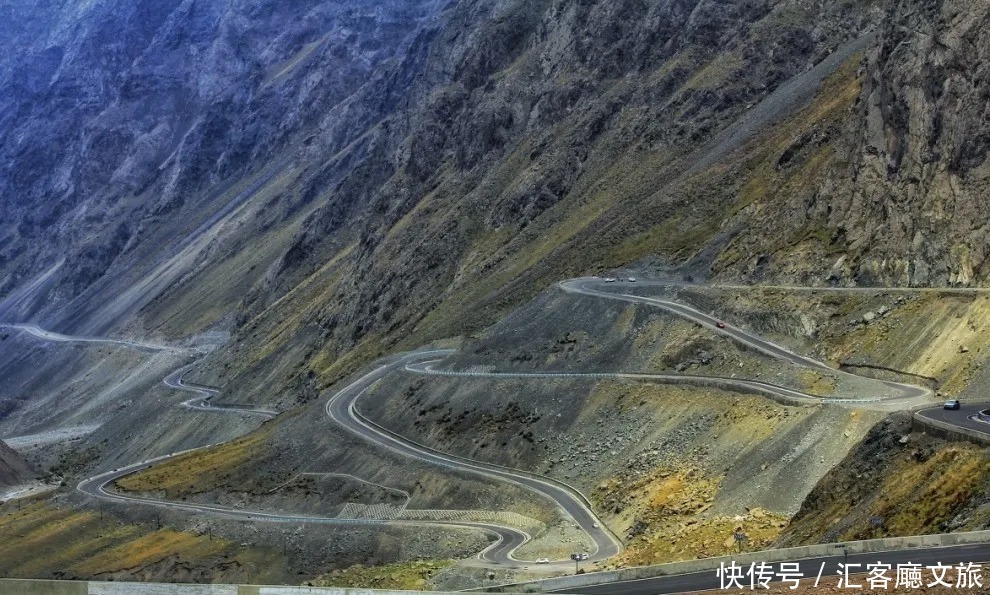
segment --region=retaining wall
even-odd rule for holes
[[[925,417],[915,414],[913,417],[912,430],[919,432],[923,432],[949,440],[956,441],[967,441],[975,443],[982,446],[990,445],[990,435],[974,430],[962,427],[955,426],[947,423]]]
[[[960,533],[893,538],[815,545],[758,552],[650,566],[631,568],[613,571],[581,574],[530,582],[474,589],[474,591],[509,593],[534,593],[560,590],[625,581],[714,570],[722,563],[728,564],[733,561],[746,566],[750,563],[791,561],[842,554],[844,550],[851,554],[935,547],[990,542],[990,530]]]

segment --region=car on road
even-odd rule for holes
[[[634,277],[628,277],[628,282],[634,283],[638,280]]]
[[[596,522],[592,524],[593,528],[598,529],[599,527],[599,523]]]
[[[539,558],[534,561],[538,564],[547,564],[549,563],[549,559],[547,558]]]
[[[961,406],[960,400],[956,399],[950,399],[945,402],[942,409],[949,410],[959,410]]]
[[[616,282],[616,279],[614,278],[608,277],[610,278],[605,278],[604,281],[606,283],[612,283]]]
[[[722,329],[726,328],[726,324],[724,322],[720,321],[717,322],[717,327],[721,329]]]

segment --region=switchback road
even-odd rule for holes
[[[621,551],[621,543],[600,524],[584,495],[574,488],[556,480],[519,470],[510,469],[441,452],[391,432],[361,415],[357,405],[370,388],[399,369],[420,374],[483,377],[625,379],[686,383],[714,383],[746,392],[755,392],[787,401],[847,403],[858,406],[881,401],[908,406],[931,399],[931,390],[906,384],[880,381],[894,395],[866,396],[860,399],[827,399],[790,388],[750,379],[706,377],[671,374],[646,374],[607,372],[541,373],[462,372],[436,369],[436,365],[448,355],[448,351],[424,350],[386,359],[383,364],[341,389],[328,400],[325,410],[329,418],[349,431],[373,444],[404,456],[442,467],[520,486],[548,498],[569,515],[589,534],[596,546],[590,560],[604,560]],[[518,529],[487,523],[358,519],[344,519],[305,515],[283,515],[204,504],[165,501],[120,493],[108,488],[119,478],[200,448],[143,461],[84,480],[78,487],[79,491],[97,498],[143,504],[242,520],[273,522],[379,525],[390,524],[418,526],[445,525],[478,529],[496,536],[496,542],[479,555],[492,564],[515,567],[531,564],[513,558],[513,551],[531,538]],[[786,363],[835,374],[848,374],[720,321],[713,316],[679,302],[618,292],[600,279],[582,278],[561,282],[562,291],[598,298],[623,301],[661,308]],[[219,393],[216,389],[183,383],[183,376],[192,366],[185,366],[166,377],[165,383],[172,388],[193,393],[195,397],[183,402],[181,406],[199,411],[249,414],[269,418],[278,413],[269,409],[211,402]],[[111,343],[147,350],[180,350],[172,347],[131,341],[69,336],[50,332],[33,325],[4,325],[44,340]],[[968,419],[967,415],[956,415],[953,420]]]
[[[370,421],[359,413],[356,404],[368,389],[391,373],[421,360],[447,355],[450,351],[422,351],[401,357],[372,371],[346,387],[331,398],[326,407],[327,415],[340,425],[367,441],[402,455],[438,466],[520,486],[546,497],[562,509],[592,537],[597,549],[588,557],[590,561],[607,559],[621,551],[621,544],[604,526],[595,515],[587,498],[577,490],[559,481],[523,471],[472,460],[441,452],[402,437]],[[489,551],[488,559],[505,566],[518,563],[511,557],[511,549],[505,547]]]
[[[824,363],[795,353],[770,341],[728,324],[713,316],[681,303],[657,298],[648,297],[608,290],[620,284],[610,284],[596,278],[580,278],[561,282],[559,287],[566,292],[657,307],[726,336],[740,343],[776,359],[799,366],[832,374],[853,376],[852,373],[840,371]],[[933,393],[928,388],[889,381],[876,380],[896,393],[895,398],[885,400],[895,400],[908,406],[930,401]]]

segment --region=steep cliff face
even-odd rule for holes
[[[314,308],[308,318],[331,336],[330,345],[349,345],[383,330],[396,336],[452,334],[489,319],[555,278],[623,264],[653,253],[674,260],[687,258],[713,236],[734,199],[684,185],[685,173],[699,158],[729,152],[699,151],[780,85],[811,67],[871,28],[876,14],[870,6],[830,5],[819,9],[792,2],[534,2],[460,2],[449,10],[422,53],[414,53],[355,104],[371,105],[370,97],[387,96],[404,81],[414,80],[402,110],[387,117],[363,140],[360,166],[342,171],[334,165],[325,178],[335,193],[305,224],[272,280],[249,305],[252,315],[340,252],[340,232],[357,212],[361,221],[347,252],[349,280],[328,280],[332,308]]]
[[[760,258],[766,265],[762,275],[864,285],[984,285],[987,279],[986,260],[990,250],[986,242],[988,162],[988,64],[990,44],[982,33],[990,22],[990,7],[980,2],[958,1],[897,0],[885,3],[878,38],[859,73],[862,87],[847,115],[829,127],[797,131],[775,167],[784,172],[828,151],[828,164],[799,201],[783,197],[775,204],[765,203],[766,214],[746,220],[753,228],[742,252],[751,263]],[[804,230],[809,241],[799,246],[782,247],[753,236],[752,232],[771,227],[770,217],[785,221],[784,228]]]
[[[988,9],[978,2],[909,0],[810,3],[802,0],[627,0],[603,2],[481,0],[366,3],[245,0],[227,5],[181,0],[138,6],[109,1],[82,4],[18,2],[7,8],[0,111],[0,191],[6,216],[0,230],[0,292],[19,298],[0,306],[8,318],[38,317],[93,333],[133,325],[170,335],[186,335],[227,320],[241,336],[280,336],[263,353],[300,341],[320,345],[324,364],[362,344],[372,350],[474,329],[561,277],[644,260],[682,264],[694,274],[758,281],[771,278],[809,283],[982,284],[985,252],[982,194],[986,178],[986,42],[980,35]],[[15,293],[49,270],[34,299]]]
[[[0,490],[12,487],[34,478],[37,476],[35,471],[18,453],[13,450],[2,441],[0,441]]]
[[[889,6],[884,32],[868,67],[860,120],[856,125],[849,180],[849,198],[835,203],[829,221],[846,234],[854,273],[862,284],[879,283],[927,285],[986,283],[985,261],[990,252],[987,230],[990,214],[985,199],[990,174],[987,157],[990,146],[990,42],[984,33],[990,22],[990,6],[982,2],[902,2]]]
[[[138,267],[160,257],[159,249],[187,231],[168,220],[177,216],[199,224],[224,207],[219,189],[282,157],[278,153],[294,135],[315,125],[326,111],[358,89],[381,63],[403,53],[412,33],[437,10],[437,2],[294,2],[289,4],[261,1],[221,3],[171,0],[150,3],[92,2],[15,3],[3,9],[8,15],[2,42],[8,50],[0,60],[0,164],[0,194],[6,216],[0,236],[0,291],[6,292],[62,255],[68,258],[57,299],[74,298],[104,276],[136,264],[120,261],[129,251],[155,245],[136,258]]]

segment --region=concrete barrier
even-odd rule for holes
[[[423,595],[423,591],[379,590],[356,588],[326,587],[239,585],[208,585],[153,583],[76,581],[0,579],[0,595]],[[457,595],[447,591],[439,595]]]
[[[752,563],[794,561],[825,556],[840,555],[845,551],[851,554],[890,551],[981,543],[990,543],[990,531],[976,531],[972,532],[920,536],[889,538],[795,547],[696,560],[553,578],[536,581],[473,589],[476,592],[520,593],[536,593],[561,590],[626,581],[715,570],[723,563],[727,564],[734,561],[738,564],[745,565]]]
[[[0,592],[4,595],[89,595],[88,583],[83,582],[35,580],[0,579]]]
[[[990,434],[986,434],[978,431],[927,418],[915,413],[913,420],[912,426],[913,431],[923,432],[949,440],[956,441],[967,441],[975,443],[981,446],[985,446],[990,445]]]

